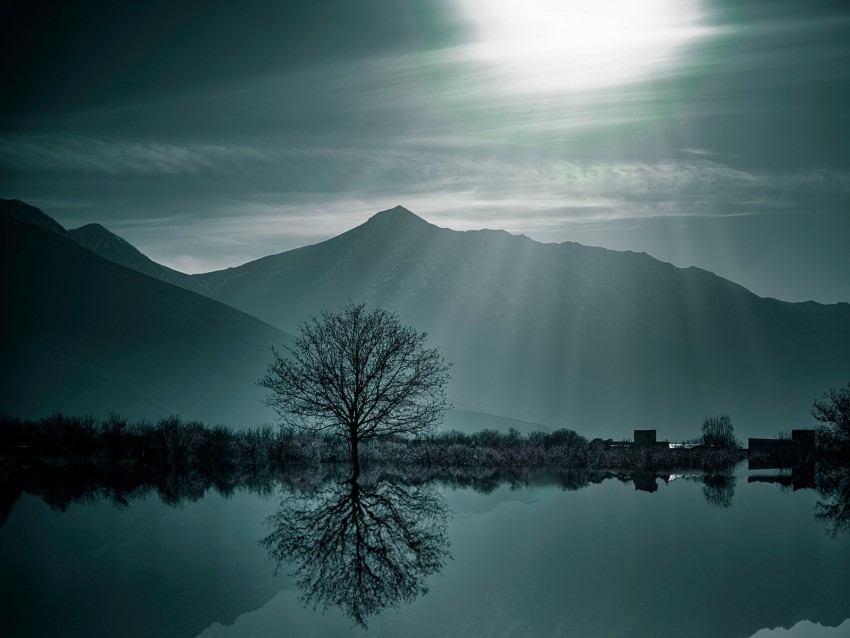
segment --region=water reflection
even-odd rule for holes
[[[779,485],[781,488],[796,491],[802,489],[816,489],[817,485],[817,477],[816,466],[813,462],[809,464],[794,466],[790,468],[783,468],[779,474],[771,475],[760,475],[748,476],[748,483],[766,483]]]
[[[816,490],[793,490],[789,470],[775,477],[731,473],[618,471],[544,472],[520,469],[378,467],[355,483],[345,480],[349,467],[325,464],[279,472],[235,470],[216,482],[199,472],[127,465],[48,464],[32,457],[7,469],[0,485],[0,513],[9,512],[0,532],[0,588],[5,636],[87,635],[259,636],[292,635],[328,638],[361,635],[365,624],[377,635],[469,635],[692,636],[750,636],[761,627],[790,626],[804,618],[830,625],[840,624],[850,609],[850,579],[845,568],[850,554],[850,488],[846,468],[821,466]],[[291,589],[271,574],[276,564],[295,581]],[[707,609],[704,592],[711,590],[719,603]],[[771,490],[761,478],[791,487]],[[309,610],[331,608],[320,618]],[[824,535],[824,526],[839,538],[834,541]],[[680,585],[689,582],[702,583],[698,590]],[[394,482],[375,478],[392,472]],[[380,613],[397,605],[399,614]]]
[[[681,478],[690,481],[694,481],[702,484],[702,492],[706,502],[716,507],[723,509],[731,507],[735,493],[737,478],[734,467],[730,467],[697,474],[671,474],[667,472],[636,471],[629,474],[615,474],[616,477],[625,482],[631,481],[637,491],[653,493],[658,491],[658,481],[660,480],[667,484],[674,480]]]
[[[267,520],[273,531],[260,542],[280,567],[287,566],[302,592],[301,601],[314,609],[338,606],[357,624],[366,628],[369,619],[388,607],[411,602],[428,591],[427,578],[441,570],[449,556],[447,530],[448,513],[445,503],[432,487],[404,485],[385,480],[368,481],[362,478],[329,484],[316,493],[287,495],[274,515]]]
[[[703,486],[703,494],[707,502],[712,505],[724,509],[731,507],[735,493],[737,478],[732,470],[727,471],[708,473],[702,476]]]
[[[840,533],[850,533],[850,467],[846,463],[825,461],[818,468],[818,476],[817,480],[820,499],[816,506],[816,519],[820,522],[826,524],[828,533],[835,539]]]
[[[227,464],[208,467],[176,462],[171,464],[84,460],[80,462],[54,463],[39,457],[0,457],[0,528],[4,525],[23,493],[36,496],[56,511],[64,511],[73,504],[107,501],[122,509],[153,494],[169,505],[198,502],[211,490],[227,497],[240,490],[267,496],[278,489],[329,494],[326,484],[343,485],[348,469],[344,465],[330,464],[282,467],[273,463]],[[530,468],[441,467],[400,466],[388,468],[402,485],[419,485],[422,492],[442,487],[472,489],[485,495],[506,484],[515,489],[554,484],[565,490],[578,490],[613,479],[633,484],[637,492],[657,492],[660,480],[666,484],[677,477],[701,483],[703,498],[711,505],[725,510],[732,506],[737,484],[737,467],[719,468],[680,475],[665,471],[580,469],[556,471]],[[750,474],[747,483],[773,483],[790,490],[817,489],[822,497],[816,509],[817,520],[826,524],[831,535],[850,533],[850,464],[846,457],[829,458],[817,462],[778,469],[776,475]],[[366,490],[362,481],[357,485]]]

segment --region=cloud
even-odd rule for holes
[[[718,157],[722,154],[707,149],[699,148],[681,148],[677,149],[680,153],[684,153],[689,155],[693,155],[701,157]]]
[[[813,198],[828,197],[843,202],[850,192],[850,173],[820,170],[777,173],[739,169],[711,160],[644,162],[515,161],[427,152],[396,151],[310,150],[287,149],[279,154],[291,163],[308,163],[313,169],[347,177],[331,190],[275,190],[273,182],[237,195],[193,203],[184,199],[158,211],[159,217],[135,216],[108,226],[157,259],[178,269],[196,272],[239,264],[255,258],[327,239],[366,221],[374,212],[402,204],[434,224],[459,230],[500,228],[547,242],[564,235],[565,229],[616,229],[648,219],[782,215],[811,211]]]
[[[109,175],[161,175],[192,174],[236,168],[247,163],[262,162],[268,159],[260,150],[241,146],[228,146],[212,144],[182,144],[135,140],[92,138],[68,135],[10,135],[0,137],[0,166],[18,171],[81,173]]]
[[[399,203],[422,205],[436,215],[484,221],[503,216],[515,227],[532,215],[556,217],[561,224],[586,219],[673,216],[721,216],[783,213],[819,200],[842,200],[850,191],[850,173],[824,169],[778,172],[739,168],[710,159],[653,161],[595,161],[557,160],[535,157],[527,161],[478,156],[451,151],[334,151],[324,156],[315,151],[308,154],[316,161],[327,164],[328,170],[347,177],[339,192],[317,193],[312,202],[354,200],[392,205]],[[267,202],[275,202],[275,192],[257,195]]]
[[[500,228],[544,241],[561,240],[573,231],[620,229],[648,220],[781,215],[841,210],[850,193],[850,172],[822,169],[779,171],[741,167],[728,158],[696,146],[664,160],[613,160],[565,159],[553,150],[479,145],[464,139],[449,141],[414,134],[401,141],[379,141],[370,146],[300,146],[267,140],[262,147],[201,143],[151,142],[146,140],[33,135],[0,137],[0,165],[17,169],[9,195],[39,201],[67,227],[100,221],[156,259],[181,270],[202,271],[234,265],[269,254],[324,240],[362,223],[377,211],[401,203],[434,224],[460,230]],[[103,180],[91,180],[90,176],[116,176],[115,188],[102,188]],[[51,193],[42,189],[53,180],[59,186]],[[47,205],[47,201],[68,203],[61,206]]]

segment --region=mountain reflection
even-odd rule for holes
[[[384,480],[369,481],[361,479],[327,484],[320,491],[308,495],[296,494],[284,498],[278,511],[267,520],[273,530],[261,543],[280,567],[287,566],[302,592],[301,601],[314,609],[337,606],[357,624],[365,628],[369,619],[388,607],[411,602],[428,591],[427,578],[440,571],[449,557],[447,529],[448,510],[443,500],[432,487],[403,485]]]

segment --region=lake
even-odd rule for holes
[[[607,478],[574,490],[547,479],[523,485],[489,484],[484,491],[446,484],[398,485],[371,479],[356,487],[339,481],[297,492],[277,485],[265,494],[242,491],[226,498],[214,492],[170,506],[152,494],[117,508],[107,500],[72,505],[63,512],[54,511],[37,496],[22,494],[0,530],[2,625],[6,636],[260,636],[420,636],[737,637],[850,636],[850,534],[841,531],[832,539],[829,524],[814,517],[820,494],[813,489],[792,489],[790,476],[771,471],[750,471],[743,465],[718,484],[700,476]],[[362,614],[368,629],[359,625],[351,610]]]

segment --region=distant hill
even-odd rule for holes
[[[167,267],[153,261],[128,242],[99,224],[93,223],[68,231],[70,235],[82,245],[101,257],[122,265],[160,280],[185,288],[194,292],[203,293],[202,288],[191,276]]]
[[[239,426],[272,420],[273,414],[261,404],[262,392],[255,384],[270,360],[269,345],[286,343],[290,337],[278,329],[223,304],[108,261],[78,244],[79,230],[71,234],[37,209],[9,199],[0,201],[0,297],[4,305],[0,320],[0,412],[24,416],[43,416],[58,411],[104,415],[112,409],[132,418],[156,418],[173,413],[210,422],[224,422]]]
[[[625,436],[635,427],[657,427],[660,437],[694,437],[705,414],[728,411],[740,435],[766,434],[811,423],[808,407],[828,387],[846,383],[850,376],[850,304],[789,303],[759,297],[740,286],[699,268],[678,268],[646,255],[588,247],[576,243],[546,244],[494,230],[458,232],[433,226],[402,207],[380,212],[363,224],[326,242],[263,258],[235,268],[193,276],[211,296],[290,332],[310,315],[340,307],[348,299],[382,305],[398,312],[404,321],[429,332],[431,339],[454,364],[450,392],[453,399],[481,410],[556,427],[570,427],[586,435]]]

